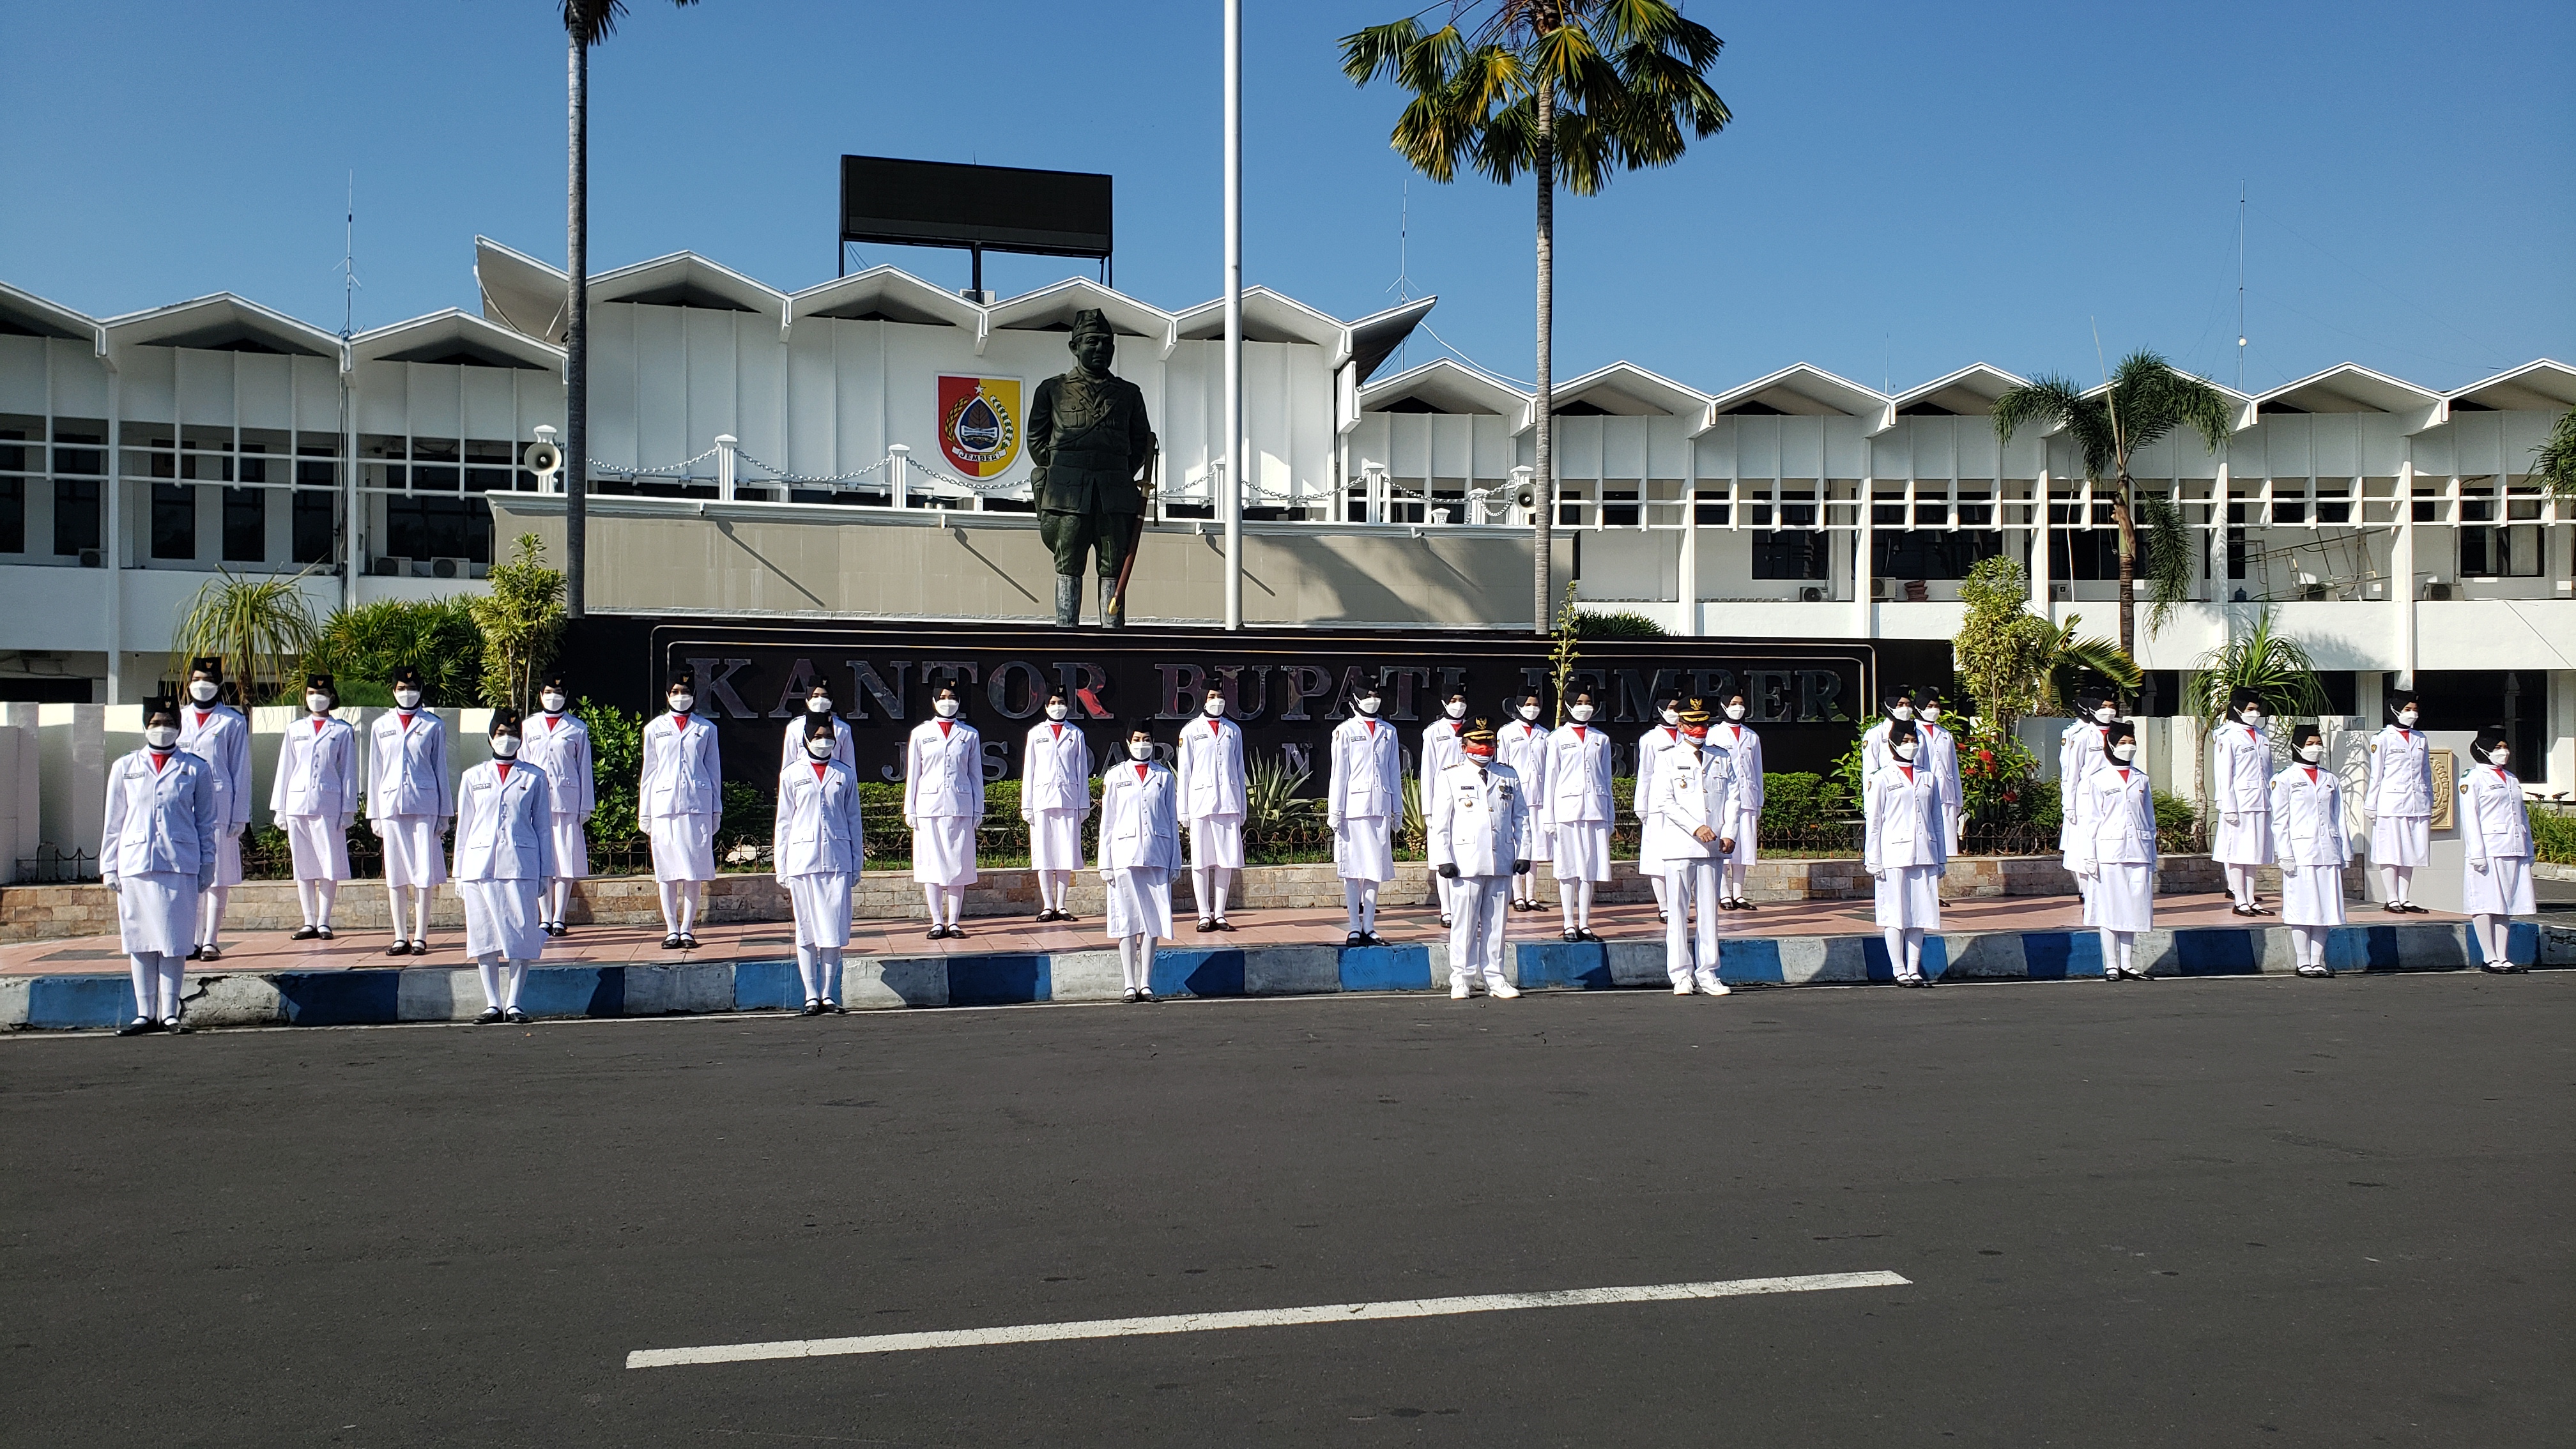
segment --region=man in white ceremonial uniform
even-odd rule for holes
[[[2232,913],[2245,918],[2267,914],[2258,904],[2255,887],[2259,866],[2274,863],[2276,826],[2270,814],[2277,783],[2272,742],[2264,727],[2264,703],[2253,690],[2233,688],[2227,706],[2227,721],[2212,734],[2215,766],[2210,804],[2217,817],[2210,839],[2212,858],[2221,865],[2233,900]]]
[[[2534,843],[2522,781],[2508,768],[2512,753],[2503,728],[2491,725],[2482,729],[2468,748],[2474,764],[2459,782],[2458,832],[2464,844],[2463,911],[2470,916],[2473,937],[2481,953],[2481,970],[2493,974],[2519,974],[2525,969],[2509,957],[2510,918],[2535,914]]]
[[[2086,778],[2107,765],[2107,727],[2119,717],[2116,697],[2098,688],[2088,688],[2077,697],[2078,717],[2061,735],[2058,785],[2061,810],[2061,852],[2076,878],[2080,894],[2089,902],[2093,886],[2092,878],[2074,870],[2076,822],[2072,803]]]
[[[2426,913],[2411,901],[2412,873],[2429,861],[2433,789],[2430,739],[2419,729],[2420,701],[2411,690],[2392,695],[2387,708],[2392,722],[2372,741],[2363,801],[2370,815],[2370,858],[2384,879],[2384,913]]]
[[[1744,893],[1750,869],[1757,858],[1759,823],[1764,803],[1764,765],[1760,735],[1745,724],[1749,709],[1747,697],[1738,691],[1723,701],[1723,720],[1713,725],[1706,747],[1723,752],[1728,757],[1734,786],[1731,798],[1736,812],[1731,828],[1721,831],[1735,842],[1721,860],[1719,903],[1721,910],[1754,910],[1755,906]]]
[[[1533,823],[1526,856],[1531,863],[1548,861],[1552,844],[1545,820],[1544,801],[1539,792],[1544,782],[1548,729],[1539,723],[1544,707],[1536,691],[1527,691],[1509,700],[1511,718],[1497,732],[1497,763],[1515,772]],[[1536,876],[1526,866],[1513,876],[1510,904],[1512,910],[1534,912],[1543,908],[1536,898]]]
[[[928,940],[964,938],[959,922],[965,888],[978,879],[976,834],[985,813],[983,754],[979,731],[961,719],[962,700],[954,686],[942,683],[933,694],[933,718],[916,726],[907,739],[903,817],[913,839],[913,875],[923,889],[930,922]]]
[[[1226,912],[1232,877],[1244,867],[1244,828],[1248,789],[1242,727],[1225,717],[1229,702],[1221,689],[1210,687],[1205,694],[1200,718],[1181,725],[1174,750],[1180,824],[1188,835],[1198,932],[1232,931]]]
[[[1351,701],[1354,712],[1337,726],[1330,738],[1330,772],[1327,794],[1327,822],[1334,836],[1335,868],[1346,892],[1346,947],[1386,944],[1374,931],[1379,887],[1396,876],[1392,855],[1392,831],[1404,812],[1401,750],[1395,728],[1378,717],[1383,702],[1377,685],[1365,684]]]
[[[694,950],[697,944],[693,931],[705,883],[717,875],[713,846],[722,811],[720,752],[713,721],[694,714],[694,671],[676,670],[665,693],[669,712],[646,722],[642,729],[642,760],[639,775],[638,827],[647,835],[666,935],[661,944],[664,950]]]
[[[1598,703],[1591,689],[1578,689],[1569,697],[1568,722],[1552,732],[1548,741],[1538,807],[1552,835],[1551,850],[1566,943],[1601,941],[1590,929],[1590,915],[1597,886],[1611,879],[1611,834],[1615,821],[1611,742],[1607,733],[1592,724]]]
[[[108,770],[100,861],[102,880],[115,896],[121,948],[129,957],[137,1016],[117,1033],[128,1037],[156,1029],[182,1034],[181,999],[188,948],[193,944],[200,898],[215,878],[223,814],[216,800],[214,767],[178,748],[180,708],[170,697],[154,697],[143,704],[145,746],[114,761]]]
[[[1721,978],[1717,903],[1721,861],[1735,843],[1728,833],[1737,817],[1732,761],[1723,751],[1709,748],[1711,720],[1701,701],[1693,699],[1686,710],[1678,710],[1675,742],[1658,763],[1654,795],[1645,804],[1642,851],[1653,848],[1665,874],[1667,972],[1675,995],[1730,995]]]
[[[494,711],[490,739],[492,757],[465,770],[459,782],[453,882],[464,907],[467,953],[475,962],[487,1005],[477,1024],[527,1021],[518,1003],[528,968],[540,955],[548,935],[543,928],[543,894],[554,869],[552,792],[546,772],[519,759],[524,743],[520,712],[505,708]]]
[[[178,748],[206,762],[213,772],[220,820],[216,877],[199,904],[193,945],[188,960],[220,961],[219,937],[231,887],[243,880],[239,843],[251,819],[252,773],[249,722],[242,712],[222,702],[223,674],[221,657],[207,656],[193,659],[180,712]]]
[[[1442,716],[1426,725],[1421,735],[1421,746],[1415,762],[1418,794],[1426,819],[1436,807],[1435,794],[1445,780],[1447,767],[1462,756],[1461,742],[1468,699],[1464,688],[1451,688],[1441,699]],[[1453,889],[1448,879],[1434,872],[1433,884],[1443,929],[1453,928]]]
[[[354,729],[331,714],[337,703],[336,689],[329,673],[309,674],[303,694],[304,714],[282,731],[270,802],[273,817],[287,838],[302,923],[291,940],[334,939],[331,917],[340,883],[349,878],[346,832],[360,805]]]
[[[556,674],[539,686],[540,714],[524,722],[520,759],[544,771],[550,790],[548,824],[552,839],[554,869],[543,898],[541,922],[545,935],[558,936],[568,934],[567,914],[572,883],[589,875],[585,826],[597,807],[592,741],[585,723],[568,712],[569,698],[564,677]]]
[[[1020,810],[1029,832],[1032,870],[1036,873],[1041,905],[1035,919],[1040,922],[1061,922],[1076,919],[1066,907],[1071,879],[1082,867],[1082,822],[1092,809],[1091,782],[1095,767],[1093,752],[1081,727],[1068,722],[1071,700],[1061,687],[1051,690],[1044,705],[1045,719],[1030,729],[1023,746]]]
[[[1874,879],[1874,918],[1884,937],[1891,968],[1899,986],[1918,988],[1931,985],[1922,966],[1926,936],[1940,929],[1939,879],[1947,873],[1947,835],[1939,783],[1919,762],[1920,740],[1912,720],[1891,720],[1884,741],[1888,763],[1864,781],[1864,868]]]
[[[1946,707],[1938,691],[1922,690],[1915,695],[1915,719],[1919,744],[1918,765],[1932,772],[1943,791],[1947,853],[1955,857],[1961,848],[1964,801],[1956,737],[1945,722]]]
[[[848,724],[837,716],[829,685],[817,678],[809,685],[801,711],[787,721],[782,736],[781,768],[804,763],[809,757],[807,747],[809,718],[819,715],[830,721],[834,747],[832,757],[855,770],[854,742]]]
[[[1457,757],[1443,766],[1444,777],[1426,814],[1427,852],[1437,877],[1451,887],[1452,914],[1448,947],[1452,999],[1468,999],[1480,984],[1491,998],[1512,999],[1520,995],[1502,964],[1510,878],[1524,868],[1531,828],[1526,792],[1516,774],[1497,762],[1497,735],[1480,720],[1459,735]]]
[[[1106,932],[1117,944],[1122,971],[1123,1000],[1130,1004],[1155,1001],[1150,981],[1156,941],[1172,938],[1171,883],[1181,859],[1178,837],[1179,793],[1176,775],[1156,758],[1151,720],[1138,719],[1126,735],[1123,760],[1106,766],[1102,776],[1099,870],[1104,887]]]
[[[1660,922],[1669,922],[1668,885],[1663,861],[1655,854],[1659,833],[1649,828],[1655,807],[1654,774],[1660,755],[1678,745],[1681,701],[1675,696],[1661,696],[1654,702],[1658,722],[1641,736],[1637,744],[1631,808],[1640,823],[1641,835],[1638,873],[1650,881]]]
[[[838,736],[829,713],[807,715],[801,758],[781,767],[771,855],[775,874],[791,903],[799,974],[805,997],[803,1015],[840,1014],[842,960],[851,931],[853,883],[864,865],[863,811],[855,769],[837,757]]]
[[[2340,777],[2323,766],[2323,739],[2316,725],[2302,725],[2293,730],[2293,762],[2268,782],[2262,819],[2272,836],[2270,847],[2281,874],[2281,915],[2291,933],[2297,975],[2322,978],[2333,974],[2324,961],[2329,930],[2344,923],[2343,871],[2350,857]]]
[[[2105,725],[2101,766],[2085,773],[2067,804],[2073,835],[2067,864],[2086,883],[2084,923],[2099,931],[2105,982],[2153,979],[2133,962],[2136,934],[2152,929],[2158,855],[2158,831],[2149,776],[2134,764],[2137,747],[2134,723],[2121,718]]]
[[[425,706],[420,671],[405,665],[391,680],[395,709],[378,717],[370,726],[365,810],[369,828],[381,843],[394,943],[385,950],[388,956],[427,956],[426,927],[432,890],[448,878],[444,835],[455,814],[445,724]]]

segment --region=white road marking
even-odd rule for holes
[[[628,1369],[914,1351],[919,1350],[1412,1318],[1537,1309],[1673,1301],[1908,1285],[1909,1280],[1891,1271],[1862,1272],[1499,1294],[1006,1326],[1002,1327],[631,1351],[625,1363]]]

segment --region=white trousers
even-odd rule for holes
[[[1718,983],[1719,954],[1718,911],[1720,868],[1716,859],[1664,861],[1665,937],[1668,977],[1675,987],[1690,985],[1695,979],[1704,987]],[[1694,908],[1698,914],[1695,927],[1687,923]]]
[[[1461,876],[1447,880],[1452,920],[1449,942],[1451,984],[1510,985],[1503,963],[1504,937],[1509,899],[1509,876]]]

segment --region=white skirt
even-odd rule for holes
[[[309,816],[287,816],[279,819],[289,844],[293,878],[297,880],[345,881],[350,878],[346,834],[337,817]]]
[[[466,928],[465,954],[474,959],[497,955],[511,960],[532,961],[540,957],[546,937],[540,926],[540,893],[543,882],[535,879],[457,881],[454,886],[463,904]]]
[[[1748,867],[1756,862],[1758,845],[1758,816],[1738,815],[1734,824],[1735,847],[1720,857],[1720,863],[1727,866]]]
[[[1552,858],[1555,879],[1606,882],[1612,878],[1610,825],[1602,822],[1560,823],[1552,828]]]
[[[2280,885],[2280,918],[2285,925],[2308,927],[2337,926],[2345,923],[2342,867],[2331,865],[2301,865],[2295,875],[2283,874]]]
[[[199,897],[194,874],[158,873],[120,876],[116,899],[121,949],[130,955],[156,953],[184,958],[194,947]]]
[[[2211,831],[2211,858],[2223,864],[2252,865],[2272,864],[2275,860],[2271,812],[2266,811],[2239,813],[2236,826],[2228,826],[2225,814],[2219,815]]]
[[[848,946],[852,919],[852,877],[845,872],[791,875],[781,878],[791,900],[797,945],[840,950]]]
[[[1082,812],[1062,808],[1036,811],[1029,828],[1032,868],[1045,871],[1078,871],[1082,866]]]
[[[1186,822],[1189,828],[1191,864],[1194,868],[1216,867],[1241,870],[1245,863],[1243,828],[1243,816],[1230,814],[1198,818]]]
[[[1134,867],[1108,872],[1104,874],[1106,935],[1114,941],[1142,934],[1165,940],[1173,936],[1170,871],[1157,867]]]
[[[2429,816],[2386,816],[2374,816],[2370,837],[2370,856],[2373,864],[2381,866],[2421,867],[2429,862]]]
[[[568,813],[554,813],[550,815],[550,832],[555,860],[554,879],[581,879],[590,876],[585,831],[580,816]]]
[[[657,881],[707,881],[717,876],[711,843],[720,817],[714,815],[692,814],[650,817],[647,822],[654,876]]]
[[[1337,876],[1342,879],[1382,882],[1394,880],[1396,873],[1392,857],[1391,822],[1388,817],[1346,817],[1341,828],[1335,832],[1334,857]]]
[[[1914,865],[1891,869],[1884,878],[1875,881],[1875,923],[1880,929],[1899,928],[1938,931],[1940,927],[1940,900],[1935,865]]]
[[[2125,932],[2151,930],[2153,918],[2154,868],[2147,863],[2102,863],[2097,866],[2099,875],[2085,895],[2084,924],[2089,927]]]
[[[385,882],[389,885],[428,888],[443,883],[449,878],[437,818],[425,815],[394,815],[379,820]]]
[[[1533,819],[1526,848],[1531,852],[1527,858],[1534,862],[1551,860],[1553,850],[1552,831],[1541,825]]]
[[[2489,870],[2481,872],[2471,865],[2463,864],[2462,910],[2464,914],[2518,916],[2535,914],[2535,902],[2531,856],[2489,857]]]
[[[218,827],[215,885],[224,887],[240,884],[243,879],[239,835],[232,833],[229,827]]]
[[[913,875],[916,883],[959,888],[977,881],[975,819],[961,816],[921,816],[919,826],[913,833]]]

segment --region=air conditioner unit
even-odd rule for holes
[[[2060,582],[2050,584],[2050,597],[2052,601],[2061,602],[2069,601],[2071,597],[2071,587],[2065,583]]]
[[[375,575],[382,577],[398,577],[404,574],[407,560],[396,557],[381,557],[374,560],[371,570]]]
[[[1899,597],[1897,581],[1885,578],[1873,578],[1871,596],[1876,601],[1890,601]]]
[[[440,557],[424,561],[414,560],[415,576],[425,569],[428,576],[440,579],[461,579],[470,577],[470,562],[464,558]]]
[[[86,548],[79,551],[78,560],[81,568],[100,568],[104,566],[104,558],[101,549]]]
[[[2427,601],[2449,601],[2452,596],[2452,586],[2446,583],[2437,581],[2428,581],[2421,586],[2420,598]]]
[[[1826,592],[1822,587],[1814,586],[1805,586],[1800,589],[1799,595],[1801,602],[1821,602],[1825,600]]]

